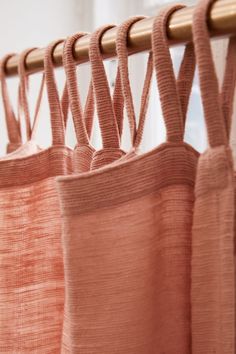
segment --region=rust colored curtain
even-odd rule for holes
[[[61,241],[61,221],[58,197],[55,182],[55,176],[72,173],[72,152],[64,145],[64,124],[60,105],[53,75],[51,53],[55,44],[51,44],[47,49],[45,59],[45,70],[52,126],[52,147],[35,154],[13,159],[0,161],[0,262],[1,266],[0,279],[0,352],[8,354],[19,353],[60,353],[64,302],[64,280]]]
[[[192,242],[192,289],[191,293],[192,305],[192,354],[210,353],[225,354],[235,354],[235,231],[234,178],[232,152],[229,143],[233,95],[235,84],[236,39],[232,38],[229,42],[227,61],[222,93],[220,94],[212,56],[206,19],[208,10],[212,1],[200,0],[194,13],[193,22],[193,36],[199,73],[200,85],[205,118],[208,132],[209,147],[205,153],[200,156],[198,166],[196,179]]]
[[[93,171],[77,176],[58,178],[58,187],[63,218],[63,232],[62,239],[64,252],[66,311],[67,325],[64,329],[64,341],[61,353],[143,353],[174,353],[189,354],[191,350],[190,281],[192,215],[194,199],[194,184],[198,153],[183,141],[185,114],[182,108],[181,101],[170,57],[165,30],[167,21],[171,13],[180,7],[176,6],[162,12],[154,22],[152,47],[155,68],[167,133],[167,142],[148,153],[94,170],[94,163],[98,164],[98,152],[94,157],[91,167]],[[104,162],[110,152],[119,151],[116,127],[109,139],[104,130],[103,140],[105,147],[102,152],[103,156],[99,161]],[[101,116],[105,127],[113,120],[108,111]],[[92,35],[90,56],[94,53],[97,37],[101,31]],[[108,150],[109,144],[115,148]],[[114,128],[111,123],[110,129]]]
[[[148,58],[138,118],[135,113],[128,67],[127,36],[131,26],[144,16],[130,18],[118,27],[116,43],[118,66],[114,90],[111,94],[99,43],[105,31],[115,25],[103,26],[90,35],[89,54],[92,75],[84,108],[81,103],[73,51],[73,44],[87,33],[80,32],[64,40],[63,63],[66,76],[66,82],[62,97],[59,97],[53,70],[52,53],[59,40],[47,45],[44,61],[44,73],[32,125],[27,97],[28,81],[25,70],[25,60],[31,48],[21,53],[19,67],[19,117],[14,113],[7,88],[4,68],[12,53],[4,57],[0,65],[2,95],[9,140],[6,157],[0,159],[0,353],[7,354],[165,354],[235,354],[235,179],[229,138],[231,128],[233,99],[236,81],[236,37],[229,40],[223,84],[220,90],[214,67],[207,28],[207,13],[213,0],[199,0],[193,18],[193,43],[186,44],[178,75],[174,73],[166,30],[170,16],[185,5],[173,5],[161,10],[154,20],[150,52]],[[195,69],[195,56],[198,69],[201,95],[208,136],[209,148],[201,155],[184,141],[188,105]],[[146,119],[150,88],[153,72],[157,83],[166,132],[166,141],[151,151],[141,154],[142,137]],[[41,150],[34,142],[38,121],[38,115],[44,84],[47,89],[52,135],[52,146]],[[77,142],[74,151],[65,145],[65,134],[69,109],[72,116]],[[96,109],[103,145],[97,152],[90,142]],[[124,117],[126,109],[129,124],[131,147],[129,151],[123,151],[121,145]],[[27,142],[22,144],[21,119],[25,120]]]

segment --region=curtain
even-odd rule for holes
[[[117,27],[116,46],[117,60],[109,66],[103,59],[100,43],[103,33],[117,25],[112,23],[100,25],[90,34],[89,51],[89,63],[80,80],[81,68],[78,75],[73,53],[73,44],[88,33],[82,31],[49,43],[45,49],[43,75],[37,77],[39,90],[32,90],[25,66],[26,57],[34,48],[30,47],[19,54],[18,79],[14,106],[11,88],[6,80],[4,69],[12,53],[3,56],[0,69],[4,117],[8,139],[7,153],[0,161],[0,353],[141,354],[199,354],[204,353],[233,354],[235,350],[235,178],[232,143],[234,94],[236,82],[236,39],[232,36],[227,44],[224,71],[218,82],[207,26],[207,15],[213,0],[199,0],[193,14],[193,40],[176,54],[170,50],[166,28],[171,15],[186,5],[173,4],[160,9],[153,22],[150,52],[142,57],[140,75],[131,69],[132,58],[128,57],[127,38],[129,27],[146,16],[129,17]],[[203,137],[196,147],[192,138],[196,112],[193,119],[188,105],[197,86],[202,109],[196,111],[201,118],[199,131]],[[62,75],[57,77],[54,70],[52,54],[57,44],[63,42]],[[46,119],[51,137],[49,146],[41,146],[37,139],[45,131],[41,122]],[[44,118],[39,113],[41,105],[47,105],[48,111]],[[34,96],[35,105],[31,105],[30,91]],[[160,109],[152,103],[159,101]]]

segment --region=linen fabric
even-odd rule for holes
[[[63,263],[61,241],[61,220],[58,197],[55,184],[55,176],[72,173],[73,167],[72,151],[64,145],[64,122],[52,68],[52,53],[55,43],[48,46],[45,56],[45,72],[51,118],[52,132],[52,147],[32,155],[14,159],[0,161],[0,295],[0,352],[5,354],[20,353],[24,354],[29,353],[59,353],[61,349],[61,344],[64,304],[64,284]]]
[[[197,169],[195,195],[194,213],[192,235],[192,282],[191,291],[192,313],[192,354],[199,354],[204,353],[229,354],[235,353],[235,220],[234,182],[232,153],[229,143],[230,124],[232,109],[232,88],[235,84],[235,74],[233,68],[226,65],[226,73],[223,86],[223,91],[220,95],[212,56],[206,19],[207,13],[212,1],[200,0],[193,15],[193,36],[196,56],[199,72],[200,85],[205,119],[208,133],[209,147],[200,157]],[[235,39],[229,42],[235,52]],[[232,76],[228,77],[231,69]],[[230,57],[233,53],[229,51]]]
[[[95,150],[90,141],[93,125],[95,106],[95,101],[97,96],[97,103],[98,111],[100,112],[107,108],[107,100],[111,106],[110,106],[115,118],[115,123],[118,127],[120,136],[122,135],[123,115],[124,100],[121,85],[121,81],[119,68],[118,68],[114,86],[113,96],[111,96],[108,86],[106,88],[106,93],[110,96],[102,96],[97,91],[95,96],[93,86],[98,87],[96,82],[97,76],[91,78],[89,85],[88,93],[84,110],[82,107],[76,73],[76,65],[73,53],[73,46],[77,40],[88,34],[83,32],[79,32],[70,37],[69,36],[65,42],[63,54],[63,64],[66,75],[68,99],[71,112],[74,124],[77,141],[76,147],[74,153],[74,172],[79,173],[86,172],[90,170]],[[103,67],[103,66],[98,43],[99,38],[96,38],[94,46],[96,54],[101,57],[97,63]],[[101,78],[107,86],[107,80],[105,71],[102,71]],[[110,28],[110,25],[102,27],[104,32],[106,28]],[[96,66],[97,62],[93,62],[92,66]],[[103,129],[103,124],[101,123]]]
[[[158,353],[189,354],[191,350],[191,314],[190,291],[191,237],[195,174],[198,157],[198,153],[183,141],[185,119],[168,47],[166,32],[166,23],[171,13],[183,6],[174,6],[162,11],[154,21],[152,44],[153,58],[167,134],[167,142],[149,152],[114,165],[105,166],[93,171],[76,176],[58,177],[58,187],[63,223],[63,233],[62,237],[65,273],[67,320],[67,343],[62,348],[62,353],[99,354],[114,353],[137,354]],[[113,121],[108,110],[102,118],[107,125]],[[118,149],[117,134],[115,142]]]
[[[94,94],[92,80],[90,83],[86,102],[84,110],[83,110],[79,93],[76,72],[76,64],[73,55],[73,47],[76,41],[88,33],[79,32],[74,35],[67,38],[64,45],[63,56],[63,65],[65,70],[69,103],[74,124],[77,142],[74,153],[74,165],[75,173],[79,173],[89,171],[93,154],[95,150],[91,145],[90,140],[92,130],[94,114]]]
[[[150,88],[153,71],[153,62],[152,51],[149,52],[144,83],[141,96],[141,100],[139,114],[137,119],[135,112],[129,76],[127,42],[128,32],[134,23],[145,18],[144,16],[136,16],[130,18],[118,26],[116,41],[116,48],[123,95],[129,121],[131,140],[131,151],[130,151],[118,161],[118,163],[124,159],[130,158],[140,153],[140,146],[142,139],[148,107]],[[186,46],[180,67],[177,80],[177,84],[183,113],[184,121],[185,122],[189,98],[192,86],[195,67],[195,57],[192,43],[188,43]]]
[[[35,134],[39,117],[39,111],[42,98],[44,83],[44,73],[42,76],[39,92],[36,102],[36,105],[31,128],[31,121],[27,96],[27,93],[29,84],[25,69],[26,56],[36,48],[30,48],[23,51],[19,56],[18,72],[19,76],[18,99],[17,106],[18,104],[18,115],[17,119],[12,106],[7,88],[5,73],[5,68],[7,61],[15,54],[7,54],[1,61],[1,82],[3,106],[5,114],[5,118],[9,141],[7,148],[7,155],[0,158],[2,159],[10,159],[18,157],[23,157],[41,151],[35,140]],[[22,138],[22,121],[23,117],[25,122],[27,142],[23,143]]]
[[[7,62],[11,57],[15,55],[15,53],[9,53],[11,54],[7,54],[1,59],[0,68],[1,93],[2,98],[3,108],[5,117],[6,127],[8,137],[8,141],[9,141],[5,152],[9,153],[15,150],[20,146],[22,145],[22,140],[21,136],[20,123],[17,119],[10,101],[9,93],[8,90],[6,80],[5,70]]]
[[[109,164],[121,158],[125,153],[120,146],[120,139],[118,123],[116,118],[115,111],[104,66],[100,48],[100,40],[104,32],[110,28],[116,27],[113,25],[105,25],[91,34],[89,48],[89,57],[91,65],[92,78],[99,124],[101,132],[103,146],[102,149],[95,151],[92,158],[90,170],[94,170]]]

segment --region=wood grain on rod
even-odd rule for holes
[[[228,36],[236,32],[236,0],[216,0],[210,9],[208,23],[211,37]],[[186,8],[176,11],[170,18],[167,30],[170,45],[185,43],[191,40],[191,26],[194,7],[186,7]],[[154,17],[152,17],[136,22],[130,29],[128,37],[128,49],[130,54],[136,53],[150,49],[152,26]],[[102,37],[101,46],[104,59],[111,58],[116,56],[115,44],[116,34],[116,28],[106,31]],[[28,55],[26,61],[26,69],[28,73],[35,73],[43,70],[43,66],[44,48],[35,50]],[[89,60],[88,54],[89,34],[76,42],[74,48],[74,56],[78,64],[86,62]],[[6,67],[6,72],[7,76],[13,76],[17,75],[18,54],[9,60]],[[63,42],[55,48],[53,55],[54,64],[58,67],[62,65],[62,56]]]

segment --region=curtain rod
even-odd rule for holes
[[[213,4],[209,12],[208,23],[211,37],[217,37],[228,36],[236,32],[236,0],[216,0]],[[170,45],[183,44],[191,40],[192,35],[191,32],[192,18],[194,7],[187,7],[177,11],[170,17],[167,30]],[[128,35],[128,48],[129,54],[132,54],[144,51],[149,50],[151,46],[151,36],[154,17],[152,17],[136,22],[131,28]],[[105,32],[101,41],[101,47],[104,59],[112,58],[116,56],[115,44],[116,34],[116,28],[112,28]],[[26,58],[26,70],[29,74],[42,71],[43,69],[44,48],[32,51]],[[89,61],[88,53],[89,39],[89,34],[76,42],[74,48],[74,56],[77,63],[80,64]],[[8,77],[17,75],[17,65],[19,57],[16,55],[8,60],[6,68],[6,74]],[[62,66],[62,58],[63,42],[55,47],[53,55],[53,62],[56,67]]]

